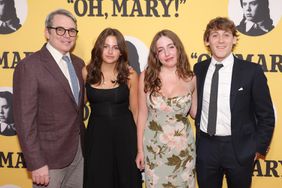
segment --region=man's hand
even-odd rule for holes
[[[47,165],[44,166],[38,169],[31,172],[32,176],[33,183],[40,185],[42,185],[47,186],[49,183],[50,178],[49,175],[49,170]]]

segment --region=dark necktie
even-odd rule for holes
[[[67,64],[68,69],[70,77],[72,87],[73,91],[73,94],[76,102],[78,105],[79,92],[79,88],[77,80],[77,76],[76,75],[75,70],[71,61],[69,57],[67,56],[63,56],[62,58]]]
[[[212,77],[211,88],[209,105],[208,120],[207,132],[210,136],[215,135],[216,131],[217,112],[217,107],[218,89],[218,73],[219,69],[223,67],[223,65],[221,64],[215,64],[215,70]]]

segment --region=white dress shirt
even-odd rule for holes
[[[0,131],[1,133],[4,132],[4,131],[8,126],[9,125],[3,122],[0,122]]]
[[[218,93],[217,110],[217,116],[216,131],[215,136],[226,136],[231,135],[231,120],[230,99],[231,83],[234,60],[233,54],[231,54],[221,62],[215,62],[217,61],[212,57],[207,73],[205,80],[203,92],[203,100],[202,107],[200,124],[200,128],[203,132],[207,132],[208,115],[209,107],[211,84],[212,77],[215,70],[215,64],[222,63],[223,67],[219,71]]]
[[[57,50],[49,43],[47,43],[46,47],[51,54],[54,59],[58,65],[64,75],[68,81],[72,91],[73,93],[73,90],[70,77],[69,71],[67,66],[67,62],[65,62],[62,58],[64,55],[62,54]],[[69,53],[65,54],[66,55],[64,56],[68,56],[70,60],[71,58]],[[78,78],[77,81],[78,83]],[[79,83],[78,84],[79,86]]]

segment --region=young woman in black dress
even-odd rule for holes
[[[91,61],[83,70],[83,74],[85,81],[87,99],[90,103],[91,111],[86,134],[84,188],[102,187],[107,188],[138,188],[142,186],[140,173],[135,163],[135,159],[137,151],[137,139],[136,126],[138,106],[137,98],[138,84],[138,76],[136,72],[128,66],[127,47],[123,35],[117,29],[105,28],[98,37],[92,51]]]

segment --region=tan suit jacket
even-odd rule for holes
[[[65,167],[73,161],[78,147],[79,140],[79,136],[83,137],[85,128],[83,122],[83,101],[84,91],[82,75],[82,69],[85,63],[79,58],[71,54],[71,59],[79,81],[80,87],[80,96],[79,103],[77,106],[68,82],[61,70],[46,47],[45,44],[42,49],[27,57],[18,64],[14,72],[13,85],[14,92],[13,99],[15,124],[17,131],[20,143],[28,169],[32,171],[46,165],[51,169],[57,169]]]

